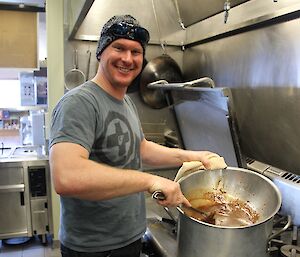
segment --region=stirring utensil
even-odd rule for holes
[[[203,219],[213,218],[211,217],[215,214],[211,213],[207,213],[195,208],[192,206],[185,206],[181,209],[188,209],[201,215],[205,218]],[[157,190],[152,193],[152,198],[158,200],[165,200],[166,198],[162,191]]]

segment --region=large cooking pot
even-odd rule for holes
[[[178,207],[179,214],[178,223],[178,257],[265,257],[269,256],[267,249],[268,242],[272,233],[273,219],[274,215],[279,211],[281,204],[281,197],[280,192],[272,181],[261,175],[245,169],[229,167],[223,170],[203,171],[198,171],[180,179],[179,182],[183,193],[189,200],[189,195],[196,192],[200,188],[209,191],[217,187],[221,181],[222,190],[233,197],[249,203],[259,215],[259,220],[254,224],[241,227],[229,227],[213,225],[193,218],[186,215],[182,208]]]

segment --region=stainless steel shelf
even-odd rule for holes
[[[47,110],[48,106],[49,105],[39,105],[35,106],[27,106],[11,107],[0,107],[0,110],[7,110],[13,112],[23,111],[40,110]]]

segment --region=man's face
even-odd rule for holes
[[[143,59],[143,49],[140,43],[136,41],[125,39],[117,39],[110,44],[102,53],[100,58],[100,62],[99,64],[106,79],[113,87],[128,87],[134,79],[138,76],[142,69]]]

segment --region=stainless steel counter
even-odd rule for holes
[[[46,161],[48,160],[48,156],[44,154],[43,150],[41,147],[37,146],[15,146],[17,147],[12,147],[0,148],[0,163],[20,162],[29,161]]]
[[[5,164],[6,163],[10,163],[21,162],[19,163],[26,162],[43,161],[48,161],[48,156],[44,155],[40,155],[42,156],[31,156],[25,157],[27,156],[9,157],[4,157],[6,158],[1,157],[0,160],[0,167],[2,163],[4,166]]]

